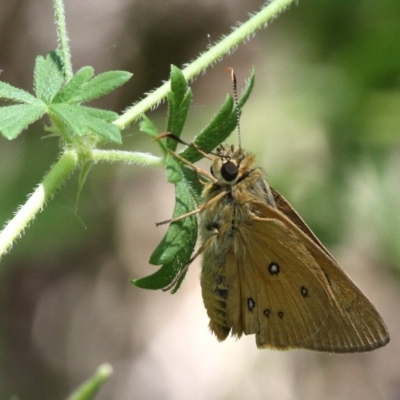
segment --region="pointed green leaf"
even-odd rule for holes
[[[151,256],[149,262],[154,265],[164,264],[177,258],[179,253],[182,253],[178,258],[188,261],[192,253],[197,237],[197,220],[195,215],[176,222],[171,223],[166,234],[156,249]],[[197,207],[196,199],[189,184],[185,179],[183,179],[175,185],[176,201],[173,217],[177,217],[186,214]],[[185,247],[183,253],[182,246]]]
[[[171,91],[174,95],[174,98],[177,104],[181,104],[183,100],[186,95],[186,94],[188,87],[187,81],[182,72],[179,68],[173,65],[171,65],[170,73],[171,87]]]
[[[158,136],[159,134],[158,130],[154,124],[147,116],[143,115],[139,125],[140,129],[140,131],[145,133],[149,135],[150,137],[154,138]]]
[[[125,83],[131,78],[133,74],[125,71],[109,71],[98,75],[89,81],[83,84],[80,93],[71,98],[70,101],[73,101],[79,103],[85,102],[102,96],[108,93],[121,86]]]
[[[119,130],[116,126],[97,117],[97,115],[101,115],[104,113],[109,116],[111,112],[69,104],[51,104],[49,107],[49,111],[50,115],[60,121],[66,126],[75,134],[81,136],[92,132],[97,134],[103,138],[117,143],[121,143],[121,135]]]
[[[46,107],[42,102],[38,102],[35,104],[28,104],[14,105],[0,108],[0,132],[2,132],[3,136],[10,140],[16,137],[30,124],[34,122],[40,118],[46,111]]]
[[[111,141],[119,144],[122,143],[121,133],[117,126],[111,123],[105,122],[104,120],[97,118],[87,118],[87,125],[90,130],[108,141]]]
[[[98,118],[103,120],[107,122],[112,122],[116,119],[118,118],[118,114],[112,111],[106,110],[90,107],[83,106],[79,106],[79,110],[84,113],[92,117]]]
[[[37,98],[33,96],[28,92],[10,85],[4,82],[0,82],[0,98],[8,99],[13,101],[18,102],[29,104],[33,104],[39,102],[41,103]]]
[[[166,288],[167,286],[171,284],[179,272],[179,269],[176,268],[178,265],[173,261],[163,265],[161,268],[154,273],[143,278],[137,279],[132,279],[130,282],[134,285],[140,288],[146,289],[157,290]]]
[[[47,104],[51,103],[52,99],[60,89],[65,80],[61,59],[58,51],[51,51],[45,58],[39,55],[36,59],[34,74],[34,85],[36,96]]]
[[[255,80],[255,72],[254,67],[253,67],[250,73],[250,75],[246,82],[245,88],[243,90],[238,101],[239,105],[239,108],[242,109],[245,104],[250,96],[254,86]]]
[[[94,71],[92,67],[87,66],[82,68],[73,76],[71,80],[67,82],[64,86],[57,94],[53,99],[53,103],[59,103],[68,102],[73,100],[74,96],[78,96],[82,90],[82,86],[93,77]]]
[[[178,137],[181,135],[184,125],[186,121],[190,105],[192,101],[193,95],[191,90],[188,86],[185,78],[180,69],[172,65],[170,77],[171,83],[171,91],[168,95],[168,113],[167,132],[171,132]],[[175,150],[178,143],[174,140],[168,137],[167,142],[167,149]]]
[[[182,164],[174,157],[170,154],[167,155],[166,164],[166,174],[168,182],[172,183],[176,183],[180,181],[182,178]]]
[[[154,124],[147,116],[143,115],[142,114],[142,119],[139,124],[140,130],[140,131],[145,133],[150,136],[150,137],[155,138],[159,135],[159,131],[158,130]],[[167,149],[164,141],[162,140],[157,140],[156,142],[160,147],[165,156],[166,154],[167,156]]]
[[[82,136],[88,133],[88,128],[85,122],[85,116],[80,113],[79,106],[70,104],[58,104],[57,103],[49,105],[49,113],[51,118],[54,118],[59,121],[65,126],[69,128],[72,133],[77,135]]]
[[[142,288],[151,289],[155,290],[164,288],[171,284],[188,264],[192,256],[197,239],[197,233],[198,229],[196,216],[192,216],[179,221],[171,223],[167,232],[163,239],[152,254],[149,262],[154,265],[158,265],[162,264],[162,267],[152,275],[136,280],[130,281],[135,285]],[[194,178],[194,171],[183,168],[182,173],[183,179],[175,185],[176,195],[176,201],[173,216],[175,217],[183,215],[197,207],[199,199],[189,181]],[[184,278],[186,271],[177,280],[171,293],[175,293],[179,289],[180,285]]]
[[[211,151],[219,144],[227,138],[235,128],[237,123],[236,110],[233,99],[230,95],[228,95],[223,105],[219,111],[210,122],[195,139],[194,142],[198,147],[206,152]],[[203,157],[197,150],[192,147],[186,147],[184,151],[180,155],[184,158],[192,162],[195,162],[199,160]]]
[[[227,96],[226,100],[220,110],[206,127],[196,138],[194,142],[199,148],[206,152],[210,152],[221,143],[228,138],[237,125],[236,107],[231,96]],[[249,97],[254,86],[255,76],[254,69],[252,69],[250,76],[247,81],[244,89],[238,101],[240,109],[244,106]],[[202,158],[202,155],[196,151],[193,147],[187,147],[180,155],[184,158],[192,162],[196,162]]]

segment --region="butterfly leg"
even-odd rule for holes
[[[175,222],[182,220],[190,216],[196,215],[211,205],[217,202],[221,199],[226,195],[226,192],[221,192],[216,196],[211,199],[196,209],[189,212],[178,217],[160,222],[156,223],[157,227],[164,224]]]
[[[169,153],[176,158],[188,166],[192,169],[198,174],[205,177],[214,183],[217,183],[217,179],[203,169],[198,167],[179,155],[179,154],[169,149]]]

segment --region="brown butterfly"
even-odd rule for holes
[[[202,244],[195,256],[203,254],[201,278],[202,296],[210,320],[209,327],[221,342],[230,335],[237,336],[255,334],[258,348],[288,349],[300,348],[338,353],[369,351],[389,343],[389,333],[381,317],[375,308],[348,276],[288,202],[266,182],[263,171],[255,166],[255,155],[246,152],[240,147],[219,145],[212,157],[191,144],[206,157],[212,160],[211,175],[174,153],[170,152],[207,180],[202,195],[203,202],[201,206],[189,213],[173,220],[180,220],[190,215],[199,214]],[[171,134],[163,134],[177,140],[183,142]],[[235,87],[235,78],[232,70],[232,79]]]

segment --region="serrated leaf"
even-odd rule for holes
[[[64,86],[56,95],[53,100],[53,103],[61,103],[66,102],[73,101],[74,96],[79,96],[82,89],[83,84],[90,80],[93,76],[95,70],[91,67],[87,66],[80,69]]]
[[[61,88],[65,80],[61,58],[58,51],[51,51],[45,58],[39,55],[36,59],[34,73],[34,85],[36,96],[47,104],[50,104],[53,98]]]
[[[82,85],[82,89],[79,94],[78,94],[69,100],[79,103],[89,101],[102,96],[108,93],[121,86],[125,83],[131,78],[133,74],[125,71],[110,71],[103,73],[96,76],[94,78]]]
[[[10,140],[16,137],[30,124],[34,122],[40,118],[46,111],[46,107],[42,102],[38,102],[35,104],[28,104],[14,105],[0,108],[0,131],[2,132],[3,136]]]
[[[18,102],[29,104],[41,103],[39,100],[28,92],[10,85],[4,82],[0,82],[0,98],[2,98]]]
[[[121,143],[121,135],[119,130],[116,126],[97,117],[97,115],[102,115],[104,112],[107,116],[111,115],[109,111],[101,110],[69,104],[50,104],[49,109],[50,115],[55,117],[59,120],[75,134],[82,136],[90,132],[94,132],[103,138],[117,143]]]

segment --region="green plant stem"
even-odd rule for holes
[[[6,225],[0,233],[0,258],[12,245],[16,238],[20,236],[23,231],[42,209],[47,201],[53,196],[57,189],[61,184],[73,171],[77,166],[80,160],[78,154],[73,150],[68,149],[62,154],[60,158],[36,189],[29,197],[26,203],[17,211],[15,215]],[[104,161],[111,162],[122,162],[144,166],[161,166],[165,163],[163,158],[154,156],[146,153],[122,151],[110,150],[94,150],[86,154],[85,158],[94,162]]]
[[[124,151],[110,150],[91,150],[91,159],[95,162],[101,161],[114,162],[124,162],[128,164],[134,164],[142,166],[163,166],[165,162],[164,158],[160,157],[153,156],[152,154],[146,153]]]
[[[29,197],[26,203],[17,211],[15,215],[6,225],[0,233],[0,257],[11,247],[15,239],[20,236],[23,231],[34,218],[42,209],[45,204],[54,194],[57,189],[61,184],[76,167],[79,161],[77,153],[72,150],[66,150],[62,155],[58,161],[44,178],[43,181]]]
[[[270,21],[275,18],[291,4],[294,0],[276,0],[265,6],[262,10],[255,14],[246,22],[239,27],[235,27],[232,33],[225,37],[200,56],[182,71],[186,79],[190,80],[202,73],[211,65],[225,55],[231,53],[237,48],[239,44],[246,40],[258,30],[263,27]],[[162,101],[170,90],[170,82],[168,81],[150,94],[146,98],[129,108],[114,122],[120,129],[127,127],[136,120],[144,113],[154,107]]]
[[[67,400],[93,400],[100,389],[108,380],[111,376],[113,372],[112,366],[108,364],[101,364],[97,370],[94,375],[81,385]]]
[[[69,41],[67,32],[65,14],[63,2],[62,0],[54,0],[55,19],[57,28],[57,34],[60,48],[62,55],[63,64],[66,81],[69,81],[73,76],[73,72],[71,59],[71,55],[69,45]]]

